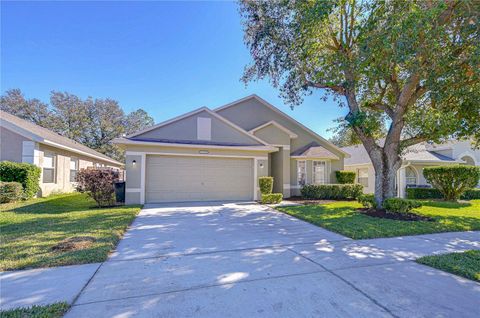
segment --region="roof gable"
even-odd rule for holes
[[[125,138],[132,140],[170,143],[174,142],[187,144],[191,143],[202,144],[241,146],[268,145],[264,141],[251,134],[205,107],[201,108],[153,126],[139,132],[130,135]],[[210,119],[211,140],[203,140],[198,138],[197,129],[199,118],[206,119]]]
[[[254,133],[259,130],[260,130],[269,126],[273,126],[279,129],[285,133],[291,138],[297,138],[298,136],[298,135],[283,126],[272,120],[255,128],[249,131],[250,133]]]
[[[348,157],[349,154],[316,133],[277,108],[261,98],[254,94],[217,108],[213,111],[232,121],[247,130],[253,129],[264,123],[265,123],[265,118],[263,118],[263,123],[257,121],[262,119],[260,116],[255,116],[254,113],[259,111],[258,104],[269,110],[271,115],[262,117],[269,117],[267,120],[271,121],[274,116],[274,121],[298,135],[302,134],[308,136],[308,140],[312,138],[319,142],[331,151],[335,152],[342,156]],[[254,108],[247,108],[249,110],[241,109],[247,106],[253,102],[258,106]],[[243,117],[248,117],[240,124],[242,113],[247,113],[247,115],[243,115]],[[299,139],[296,143],[302,143]]]

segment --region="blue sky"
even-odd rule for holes
[[[278,96],[278,91],[267,82],[250,83],[247,87],[240,80],[244,67],[251,59],[244,44],[241,25],[236,3],[231,2],[9,2],[1,1],[1,91],[18,87],[30,98],[36,97],[47,102],[51,90],[66,91],[83,97],[110,98],[117,99],[126,112],[142,107],[159,122],[199,107],[206,106],[213,108],[254,93],[262,97],[325,137],[332,135],[327,129],[335,125],[332,120],[345,114],[347,109],[341,109],[332,101],[322,102],[320,92],[306,98],[302,105],[292,110]]]

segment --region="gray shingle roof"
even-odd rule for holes
[[[421,143],[409,147],[405,150],[402,156],[403,160],[412,161],[426,161],[430,162],[434,161],[443,162],[455,162],[456,160],[447,156],[431,151],[427,149],[425,143]],[[357,145],[341,148],[345,151],[349,153],[351,157],[345,159],[345,165],[367,164],[371,164],[370,158],[364,146],[360,144],[361,145]],[[383,144],[383,140],[378,142],[381,146]]]
[[[5,121],[19,128],[36,136],[41,140],[36,140],[42,143],[42,140],[46,140],[60,145],[66,147],[85,153],[88,155],[94,156],[119,165],[123,165],[122,163],[115,160],[86,146],[82,144],[60,135],[48,129],[42,127],[13,115],[0,110],[0,117],[2,121]]]

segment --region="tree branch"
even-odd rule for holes
[[[345,95],[345,89],[341,86],[337,85],[333,85],[317,83],[311,81],[305,80],[306,84],[309,86],[317,88],[328,89],[333,91],[341,95]]]
[[[401,148],[405,148],[428,140],[429,139],[425,136],[419,135],[409,138],[401,140]]]

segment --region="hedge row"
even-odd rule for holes
[[[23,194],[23,188],[21,184],[17,182],[1,182],[0,180],[0,203],[6,203],[18,201],[22,199],[24,195]]]
[[[438,190],[433,188],[407,188],[406,193],[407,191],[407,199],[442,199],[443,197],[442,193]],[[480,199],[480,189],[470,189],[465,192],[460,198],[464,200],[469,200]]]
[[[305,185],[301,190],[301,194],[303,198],[310,199],[331,199],[335,200],[348,199],[355,199],[359,197],[363,192],[363,186],[359,184],[330,184],[326,185]]]
[[[37,193],[40,189],[39,185],[39,181],[41,173],[41,169],[33,164],[4,161],[0,163],[0,181],[7,182],[18,182],[22,184],[25,199],[33,198]]]
[[[338,170],[340,171],[335,171],[336,178],[338,183],[341,184],[350,184],[355,183],[356,174],[354,171],[350,171]]]

